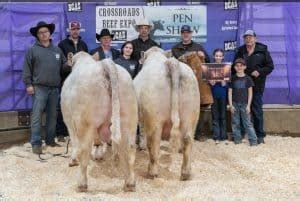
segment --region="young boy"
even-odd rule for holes
[[[242,139],[241,136],[241,131],[240,126],[242,122],[248,135],[250,146],[257,146],[257,137],[254,129],[252,124],[250,120],[250,109],[252,98],[253,93],[252,88],[254,84],[252,80],[249,76],[245,74],[246,64],[245,60],[241,58],[235,60],[234,65],[236,71],[236,75],[233,76],[231,82],[229,85],[228,95],[230,110],[232,114],[232,130],[235,144],[240,144]]]

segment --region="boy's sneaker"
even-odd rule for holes
[[[250,142],[250,146],[256,146],[259,145],[255,142]]]
[[[234,141],[234,143],[235,145],[240,144],[243,142],[241,140],[238,140]]]
[[[32,152],[35,154],[42,154],[42,147],[40,146],[33,146],[32,148]]]
[[[264,137],[259,137],[257,140],[258,144],[265,144]]]

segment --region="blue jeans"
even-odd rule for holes
[[[264,138],[266,135],[264,129],[263,109],[263,100],[262,102],[263,95],[262,93],[254,92],[253,94],[253,98],[251,106],[252,116],[253,120],[254,128],[256,132],[257,137],[260,138]]]
[[[68,136],[68,131],[66,126],[63,120],[63,118],[61,110],[61,103],[60,94],[59,97],[57,111],[57,117],[56,128],[56,132],[57,136]],[[61,89],[60,88],[59,93],[61,93]]]
[[[211,107],[212,117],[213,136],[213,139],[216,140],[225,140],[227,139],[226,124],[226,104],[227,106],[226,98],[216,98],[215,97],[214,102]]]
[[[236,142],[238,142],[242,140],[241,133],[241,125],[242,123],[244,127],[246,132],[247,132],[250,144],[257,144],[257,137],[250,118],[250,114],[247,114],[246,107],[247,105],[244,103],[233,103],[234,109],[235,107],[235,111],[232,115],[232,130],[235,143]]]
[[[57,108],[58,99],[59,91],[58,93],[58,88],[42,86],[34,86],[35,93],[33,96],[33,104],[31,122],[31,142],[32,146],[41,146],[42,144],[41,128],[42,126],[42,115],[45,110],[46,114],[46,136],[45,140],[46,144],[50,144],[54,142],[55,137],[56,133],[55,133],[57,113],[56,106]]]

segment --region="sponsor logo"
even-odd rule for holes
[[[238,4],[237,0],[225,0],[224,5],[224,9],[226,10],[237,9],[238,8]]]
[[[227,51],[234,51],[237,47],[237,41],[224,41],[224,50]]]

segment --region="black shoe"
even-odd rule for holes
[[[64,137],[64,136],[61,135],[57,137],[58,142],[65,142],[66,141]]]
[[[199,141],[200,141],[200,136],[196,136],[195,135],[194,140]]]
[[[243,142],[241,140],[238,140],[234,141],[234,143],[235,145],[240,144]]]
[[[33,146],[32,148],[32,152],[35,154],[42,154],[42,147],[40,146]]]
[[[259,137],[257,140],[258,144],[265,144],[264,137]]]
[[[51,143],[48,144],[46,143],[47,146],[54,147],[61,147],[61,145],[60,145],[55,142]]]
[[[257,146],[259,144],[255,143],[251,143],[250,141],[250,146]]]

